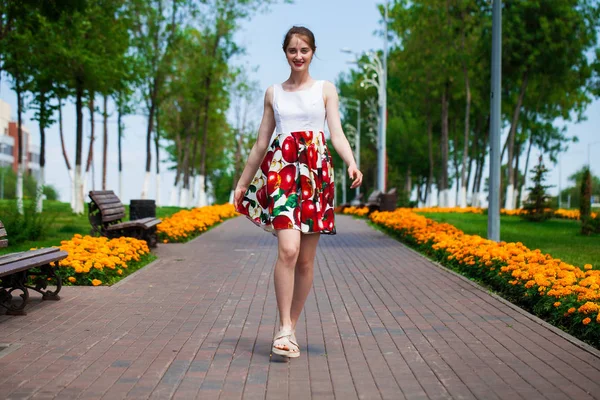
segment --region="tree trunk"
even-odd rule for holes
[[[82,156],[83,144],[83,99],[84,91],[83,87],[84,83],[82,78],[80,76],[76,76],[76,142],[75,165],[74,181],[75,191],[75,202],[74,213],[81,214],[84,210],[84,197],[81,179],[82,171],[82,162],[83,154]]]
[[[17,207],[19,214],[24,214],[23,195],[23,190],[24,160],[23,154],[26,149],[24,149],[22,127],[22,92],[20,79],[17,78],[16,90],[17,94],[17,99],[18,143],[18,163],[16,189]]]
[[[428,99],[427,125],[428,148],[429,168],[429,172],[426,185],[425,204],[427,207],[431,206],[432,192],[432,186],[434,178],[434,167],[433,144],[433,124],[430,107],[430,103]]]
[[[70,181],[70,202],[71,208],[74,212],[75,206],[75,189],[73,176],[73,172],[71,166],[66,149],[64,138],[63,126],[62,111],[62,99],[59,98],[58,108],[59,122],[59,132],[63,157],[64,158]]]
[[[119,187],[119,197],[123,199],[123,193],[122,170],[122,140],[123,132],[122,117],[123,113],[122,104],[122,96],[120,102],[118,109],[117,124],[118,122],[118,165]]]
[[[448,175],[449,141],[449,103],[448,99],[449,91],[449,83],[447,80],[442,95],[442,103],[441,120],[442,124],[441,133],[441,163],[440,195],[440,202],[439,206],[444,207],[448,207]]]
[[[523,187],[524,187],[527,180],[528,167],[533,141],[531,137],[530,136],[529,141],[528,148],[526,158],[524,173],[524,177],[523,181],[520,186],[519,193],[519,202],[521,208],[522,206],[522,193]]]
[[[514,180],[513,169],[514,147],[516,131],[520,112],[527,86],[528,80],[528,71],[526,70],[523,74],[522,83],[517,103],[514,110],[509,133],[507,138],[508,146],[508,161],[507,172],[508,182],[506,192],[506,197],[505,208],[509,210],[514,209],[514,197],[513,195],[515,182]]]
[[[161,108],[157,107],[155,114],[156,123],[154,131],[155,145],[155,151],[156,157],[155,161],[156,173],[156,192],[155,198],[156,206],[159,206],[161,202],[160,199],[160,157],[159,148],[160,130],[159,119],[160,109]]]
[[[108,96],[104,94],[103,103],[103,157],[102,180],[102,190],[107,190],[106,182],[107,172],[107,165],[108,143],[108,114],[107,110]]]
[[[148,120],[146,139],[146,148],[147,152],[146,157],[146,165],[145,169],[146,173],[145,176],[141,195],[141,199],[146,199],[148,194],[149,183],[151,172],[151,147],[154,118],[154,114],[156,105],[156,80],[153,85],[152,94],[150,100],[150,104]]]
[[[519,191],[520,187],[519,182],[518,176],[519,178],[519,165],[521,149],[521,142],[517,142],[514,160],[514,164],[515,166],[513,171],[514,175],[513,180],[514,178],[516,192],[513,196],[515,200],[513,201],[516,207],[518,208],[519,201],[521,196]]]
[[[471,94],[468,73],[466,62],[463,61],[463,71],[465,82],[466,99],[465,112],[465,118],[464,123],[465,127],[464,132],[464,137],[463,154],[461,174],[459,207],[463,208],[467,206],[467,201],[466,197],[468,180],[466,172],[469,146],[469,137],[470,129],[469,124],[470,118]]]
[[[190,178],[190,146],[191,138],[193,130],[190,126],[186,129],[185,140],[185,145],[183,149],[184,151],[182,171],[183,170],[182,190],[180,194],[179,206],[183,208],[187,208],[190,204],[187,204],[188,198]]]
[[[43,190],[45,182],[45,127],[47,122],[46,119],[46,94],[43,90],[40,93],[39,127],[40,131],[40,142],[41,146],[40,153],[40,158],[39,162],[40,166],[40,175],[37,181],[36,196],[36,212],[41,213],[43,209]]]
[[[90,138],[88,154],[85,172],[84,171],[82,182],[82,188],[83,196],[85,196],[85,189],[87,181],[87,175],[89,172],[93,162],[93,152],[95,137],[95,129],[94,106],[94,93],[90,92],[89,106],[90,120]],[[92,172],[92,189],[95,190],[95,178]]]

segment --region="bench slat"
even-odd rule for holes
[[[0,228],[0,237],[4,237],[7,236],[7,233],[5,228],[1,227]]]
[[[117,214],[125,214],[125,208],[121,206],[122,207],[115,208],[111,208],[103,210],[101,210],[101,213],[103,217],[106,216],[106,217],[111,216]]]
[[[40,255],[55,253],[61,250],[58,248],[46,248],[42,249],[32,250],[13,253],[7,254],[0,257],[0,266],[20,260],[39,256]]]
[[[39,266],[47,264],[51,262],[62,260],[68,256],[67,252],[56,249],[52,249],[52,252],[44,251],[49,249],[42,249],[7,255],[0,258],[1,265],[0,266],[0,277]],[[7,262],[10,258],[12,262]]]
[[[141,227],[147,229],[159,224],[161,220],[153,217],[149,217],[143,219],[128,221],[122,223],[111,225],[106,230],[114,230],[125,229],[135,227]]]
[[[8,240],[6,239],[1,239],[0,242],[0,248],[8,247]]]
[[[116,202],[121,203],[120,199],[115,195],[111,195],[106,195],[90,196],[95,203],[99,204],[112,203]]]
[[[115,202],[107,203],[102,203],[100,204],[96,203],[96,204],[100,210],[105,210],[115,208],[125,208],[123,204],[119,201]]]
[[[125,216],[124,212],[123,214],[116,214],[111,216],[105,217],[102,218],[102,223],[106,223],[120,220],[124,218]]]

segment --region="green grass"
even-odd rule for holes
[[[87,215],[87,204],[83,214],[79,215],[72,213],[71,209],[69,204],[56,201],[45,201],[42,215],[48,225],[42,238],[36,241],[28,241],[21,243],[11,243],[11,232],[7,231],[7,238],[10,246],[0,249],[0,254],[4,254],[27,250],[31,248],[39,248],[44,247],[59,246],[61,241],[70,239],[73,235],[78,233],[83,235],[90,234],[91,227]],[[156,212],[158,218],[165,218],[182,209],[177,207],[157,207]],[[0,221],[3,220],[2,210],[13,209],[15,201],[4,200],[0,200]],[[127,218],[129,215],[128,204],[126,206]],[[25,207],[31,204],[26,200]]]
[[[552,219],[539,223],[526,221],[516,216],[502,216],[500,224],[501,228],[501,240],[508,242],[521,242],[530,249],[539,249],[543,252],[570,264],[581,267],[589,262],[595,269],[600,269],[600,235],[583,236],[579,233],[581,225],[579,221],[562,219]],[[469,234],[487,237],[487,215],[473,214],[441,213],[418,213],[436,221],[448,223]]]

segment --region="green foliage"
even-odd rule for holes
[[[4,188],[3,186],[4,199],[16,199],[16,182],[17,178],[12,168],[6,167],[4,168],[0,168],[0,176],[3,176]],[[24,199],[33,199],[36,197],[37,185],[37,181],[30,174],[25,174],[23,178]],[[45,185],[44,190],[47,200],[55,200],[58,198],[58,194],[55,188],[50,185]],[[1,184],[2,178],[1,177],[0,182]]]
[[[589,235],[593,233],[600,233],[600,212],[594,219],[591,214],[592,177],[590,170],[588,166],[583,172],[580,192],[581,196],[580,211],[580,218],[582,226],[580,231],[584,235]]]
[[[3,203],[0,207],[0,221],[2,221],[5,227],[10,245],[17,245],[29,241],[36,241],[44,238],[47,234],[50,226],[54,219],[48,214],[35,212],[35,202],[31,202],[25,209],[23,214],[18,213],[16,202]]]
[[[543,157],[540,155],[538,164],[530,171],[533,173],[532,181],[535,186],[527,188],[529,192],[528,200],[524,203],[523,208],[526,212],[521,216],[525,219],[537,222],[544,221],[550,218],[552,214],[550,199],[547,189],[553,186],[543,184],[546,178],[548,171],[543,162]]]
[[[587,169],[587,166],[585,166],[580,169],[574,173],[568,178],[572,185],[566,188],[561,191],[561,198],[564,205],[568,198],[570,200],[570,207],[575,208],[579,208],[581,203],[581,190],[583,179]],[[591,177],[591,185],[592,195],[600,195],[600,177],[593,175]]]

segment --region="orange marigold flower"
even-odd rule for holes
[[[102,284],[102,281],[98,280],[99,279],[94,279],[93,281],[92,279],[92,284],[93,286],[97,286]]]
[[[559,307],[561,304],[561,302],[556,302],[552,305],[554,305],[554,307]]]
[[[76,282],[76,278],[74,277],[68,277],[69,282],[74,283]]]
[[[569,313],[567,314],[571,314],[575,312],[576,310],[576,308],[574,307],[570,307],[572,308],[569,308],[567,312]]]
[[[588,317],[586,318],[581,322],[585,325],[589,324],[591,321],[592,320]]]
[[[590,270],[592,269],[592,265],[590,264],[585,264],[584,267],[585,270]]]

